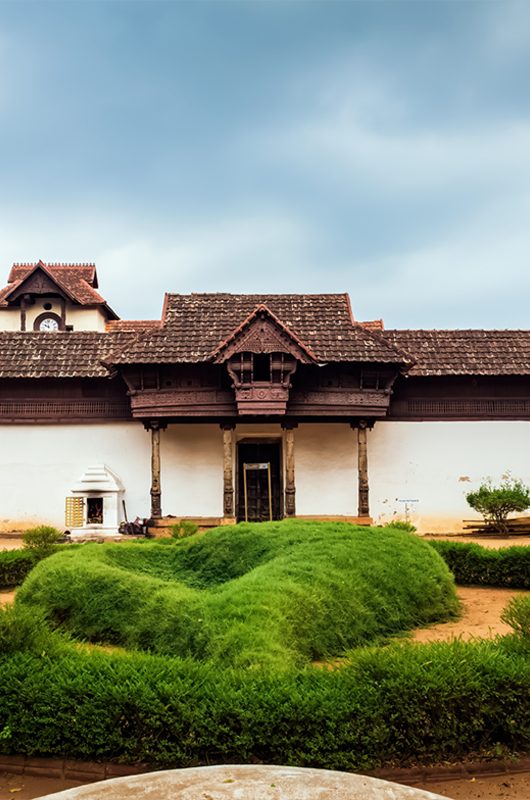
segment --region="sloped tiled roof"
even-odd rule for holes
[[[102,363],[111,351],[115,351],[127,346],[137,335],[132,333],[69,332],[13,332],[0,331],[0,378],[38,378],[109,377],[109,371]]]
[[[412,376],[486,375],[530,375],[530,330],[473,330],[386,330],[381,334],[391,345],[409,354],[410,358],[415,362],[408,374]]]
[[[105,327],[107,331],[142,331],[150,329],[157,329],[161,328],[162,324],[160,320],[110,320],[106,322]]]
[[[217,349],[252,313],[259,306],[265,306],[299,340],[322,362],[354,362],[405,363],[406,358],[380,336],[353,322],[347,294],[298,295],[168,294],[165,299],[162,329],[149,332],[135,341],[127,351],[116,357],[115,364],[150,363],[195,363],[208,361]]]
[[[105,300],[96,289],[97,283],[97,278],[94,264],[47,264],[41,261],[32,264],[14,264],[8,278],[9,284],[0,291],[0,306],[8,306],[8,296],[24,282],[35,270],[40,269],[74,302],[82,306],[91,305],[103,305],[110,316],[116,318],[117,316],[107,304]]]
[[[96,265],[93,263],[81,263],[43,262],[38,262],[14,263],[10,271],[8,278],[9,283],[23,279],[39,264],[44,265],[50,272],[69,270],[67,271],[74,272],[91,286],[97,289],[97,282]]]

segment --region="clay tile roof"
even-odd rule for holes
[[[94,263],[45,263],[41,261],[29,263],[14,263],[10,271],[8,279],[9,283],[22,279],[28,275],[36,266],[41,265],[45,266],[49,272],[53,273],[58,270],[74,272],[91,286],[97,288],[97,280],[96,267]]]
[[[530,375],[530,331],[526,330],[386,330],[382,335],[393,346],[409,354],[416,364],[407,373],[411,376],[479,375]]]
[[[40,261],[32,264],[13,264],[8,279],[9,284],[0,291],[0,306],[8,306],[7,297],[15,289],[19,287],[30,274],[38,268],[44,271],[71,300],[80,305],[103,305],[111,318],[117,318],[116,314],[107,304],[105,300],[96,289],[97,285],[97,278],[94,264],[70,264],[56,263],[50,264]]]
[[[107,331],[139,331],[155,329],[159,329],[162,325],[161,320],[108,320],[105,326]]]
[[[12,332],[0,331],[0,378],[40,378],[109,377],[109,371],[101,362],[113,351],[119,350],[127,345],[137,335],[132,333],[69,332],[38,333]]]
[[[378,320],[365,321],[361,321],[357,323],[368,330],[377,331],[384,331],[384,323],[382,319],[376,319]]]
[[[255,310],[259,306],[264,305],[321,362],[373,362],[399,364],[406,362],[406,357],[378,334],[364,328],[352,320],[348,296],[344,294],[299,295],[168,294],[165,299],[162,329],[154,330],[141,337],[113,363],[148,363],[205,362]]]

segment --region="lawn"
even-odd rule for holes
[[[397,530],[361,528],[342,523],[285,521],[222,527],[205,534],[168,543],[88,545],[75,550],[67,550],[45,560],[34,569],[17,594],[17,605],[43,612],[51,626],[81,640],[122,646],[128,649],[194,659],[226,667],[302,666],[310,661],[341,656],[352,647],[377,642],[390,635],[455,615],[458,607],[452,576],[437,552],[414,536]]]

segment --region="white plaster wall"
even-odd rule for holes
[[[483,479],[489,477],[497,483],[507,471],[530,485],[530,422],[521,421],[465,422],[388,422],[378,422],[368,434],[368,448],[371,514],[376,522],[385,522],[396,517],[405,518],[405,500],[418,501],[408,504],[410,517],[421,532],[461,531],[463,519],[481,518],[466,504],[465,493],[479,486]]]
[[[222,432],[218,424],[171,424],[166,430],[161,432],[161,477],[162,513],[177,516],[210,516],[219,517],[223,515],[223,451]]]
[[[125,422],[87,425],[0,425],[0,530],[20,530],[35,524],[48,523],[64,529],[64,504],[72,486],[90,465],[103,462],[119,476],[126,488],[125,497],[129,519],[150,514],[150,437],[138,422]]]
[[[464,494],[488,476],[498,482],[507,470],[530,485],[530,422],[379,422],[368,434],[368,450],[371,515],[380,524],[405,515],[405,500],[410,500],[409,515],[421,532],[459,530],[462,520],[476,517],[467,506]],[[89,465],[104,462],[120,477],[124,485],[129,519],[150,514],[150,435],[136,422],[76,425],[0,425],[0,530],[20,529],[36,523],[50,523],[64,528],[64,498]],[[178,516],[223,516],[223,457],[222,432],[217,424],[177,424],[161,432],[161,484],[163,513]],[[298,515],[357,515],[357,456],[356,433],[346,424],[304,424],[295,429],[296,506]],[[245,437],[284,436],[280,425],[241,424],[234,431],[234,441]]]
[[[357,457],[357,447],[356,432],[350,428],[349,424],[307,424],[299,425],[295,433],[296,515],[337,515],[356,516],[358,500]]]
[[[7,309],[4,308],[0,310],[0,330],[5,331],[16,331],[20,330],[20,308],[15,309],[11,308]]]
[[[72,325],[75,331],[105,331],[106,315],[98,308],[83,308],[67,302],[66,309],[66,325]],[[52,308],[46,310],[61,317],[61,303],[56,297],[47,297],[43,296],[36,301],[34,305],[28,307],[26,314],[26,331],[33,331],[34,320],[41,314],[45,313],[44,304],[51,304]],[[20,330],[20,307],[7,309],[0,309],[0,330]]]
[[[43,313],[53,313],[60,317],[61,315],[61,305],[59,300],[55,297],[42,296],[37,299],[33,305],[27,307],[26,312],[26,331],[33,331],[33,326],[36,318]],[[50,304],[52,309],[44,309],[44,304]]]
[[[105,332],[106,315],[98,308],[81,308],[77,306],[67,306],[66,313],[66,325],[73,325],[74,331],[96,331]]]

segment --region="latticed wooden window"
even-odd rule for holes
[[[68,527],[82,527],[84,523],[84,497],[67,497],[65,500],[65,525]]]

